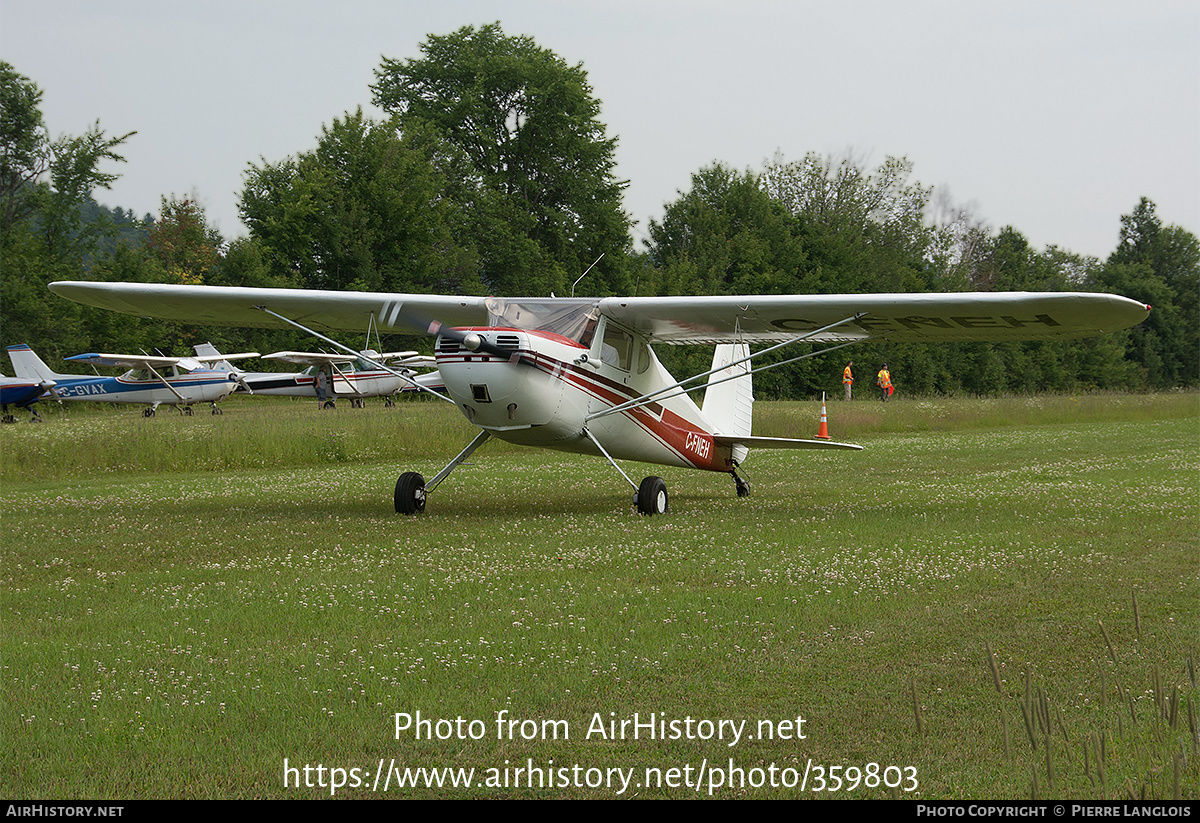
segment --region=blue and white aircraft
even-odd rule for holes
[[[221,413],[216,403],[237,389],[240,383],[236,373],[211,369],[206,366],[208,358],[88,353],[65,358],[71,361],[103,366],[123,367],[130,370],[117,377],[60,374],[50,369],[27,344],[18,344],[6,348],[17,377],[51,383],[49,391],[57,400],[146,404],[145,417],[154,416],[158,405],[178,406],[184,414],[191,415],[193,403],[212,403],[213,414]],[[257,352],[221,356],[223,360],[255,357]]]

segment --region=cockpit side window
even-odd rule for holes
[[[634,339],[631,334],[609,323],[606,323],[601,348],[601,357],[602,361],[626,371],[630,371],[634,346]]]

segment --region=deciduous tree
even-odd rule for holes
[[[482,257],[483,280],[490,289],[501,294],[543,294],[554,289],[561,293],[602,253],[605,258],[579,287],[582,294],[628,290],[629,219],[620,206],[623,184],[614,177],[616,139],[608,138],[598,117],[600,108],[581,65],[572,66],[528,37],[506,37],[498,23],[428,38],[418,59],[385,60],[376,71],[373,102],[395,115],[403,131],[424,124],[435,128],[468,156],[482,188],[472,205],[476,243]]]
[[[359,111],[326,125],[315,149],[279,163],[249,167],[239,210],[274,274],[306,287],[410,292],[447,291],[478,291],[477,265],[460,192],[471,185],[462,179],[461,162],[456,151],[428,129],[415,127],[401,136],[393,124],[373,122]]]

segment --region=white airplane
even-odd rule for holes
[[[634,488],[638,512],[657,515],[668,511],[668,491],[662,478],[651,475],[636,484],[615,461],[630,460],[731,474],[740,497],[750,490],[737,471],[751,448],[860,449],[855,444],[752,436],[752,362],[759,355],[801,342],[831,344],[825,351],[869,339],[903,342],[1049,340],[1077,338],[1128,328],[1145,319],[1150,306],[1119,296],[1093,293],[989,293],[757,296],[562,298],[503,298],[56,281],[49,288],[59,295],[85,304],[136,315],[193,322],[270,327],[294,326],[351,353],[318,330],[357,330],[372,321],[382,330],[420,329],[436,336],[435,357],[448,397],[480,431],[473,441],[428,483],[415,471],[399,475],[394,497],[396,511],[411,515],[424,510],[428,493],[492,436],[519,444],[605,457]],[[651,344],[717,344],[712,369],[680,382],[671,377],[655,356]],[[704,388],[703,404],[697,405],[687,394]],[[751,356],[749,344],[768,346]],[[758,370],[810,356],[806,353]]]
[[[436,390],[441,389],[441,381],[435,372],[418,376],[414,368],[437,368],[434,357],[420,355],[415,351],[380,353],[367,349],[355,355],[284,351],[260,356],[264,360],[273,360],[309,366],[304,371],[273,373],[240,371],[222,360],[213,360],[215,368],[237,372],[241,384],[236,391],[262,395],[316,397],[315,386],[317,371],[324,369],[329,378],[331,391],[326,405],[331,406],[336,399],[349,398],[353,407],[362,408],[365,398],[382,396],[389,407],[393,405],[392,395],[415,384]],[[223,357],[210,342],[193,346],[198,356],[209,358]],[[379,368],[375,363],[387,364],[388,368]]]
[[[91,353],[65,358],[70,361],[126,368],[130,370],[116,377],[59,374],[50,369],[27,344],[6,347],[17,377],[43,381],[50,384],[49,392],[59,401],[86,401],[147,404],[143,414],[148,417],[153,416],[158,406],[164,404],[180,407],[184,414],[190,415],[194,403],[211,403],[213,414],[222,413],[215,403],[234,391],[239,385],[237,376],[230,372],[213,370],[205,366],[205,358]],[[223,355],[224,359],[254,357],[257,353]]]

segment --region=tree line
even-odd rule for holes
[[[1112,388],[1141,390],[1196,385],[1200,380],[1200,247],[1190,231],[1162,223],[1152,202],[1143,198],[1122,220],[1114,252],[1104,262],[1052,246],[1039,252],[1012,226],[993,233],[970,213],[914,180],[911,162],[891,156],[873,168],[859,157],[772,157],[757,172],[715,163],[692,174],[691,184],[649,226],[644,248],[635,250],[615,168],[616,139],[608,136],[582,65],[572,66],[526,37],[509,37],[495,24],[428,38],[417,58],[382,61],[371,89],[380,120],[355,111],[330,120],[311,149],[280,161],[248,163],[238,211],[250,234],[227,242],[208,223],[202,209],[189,199],[163,198],[158,218],[98,206],[93,195],[116,180],[121,149],[135,133],[113,138],[96,125],[84,135],[51,140],[40,111],[41,90],[7,63],[0,63],[0,143],[0,324],[5,344],[28,342],[50,363],[86,350],[188,352],[190,344],[207,340],[231,351],[313,347],[297,332],[203,327],[139,320],[70,303],[48,292],[47,282],[70,279],[517,296],[576,295],[802,294],[935,291],[1108,291],[1153,305],[1148,320],[1131,330],[1081,341],[995,344],[859,344],[841,354],[807,360],[765,373],[756,384],[759,397],[798,398],[838,386],[845,358],[857,361],[860,381],[886,360],[901,393],[1001,393]],[[685,347],[658,352],[670,368],[704,370],[707,354]],[[385,340],[383,344],[409,347],[415,340]]]

